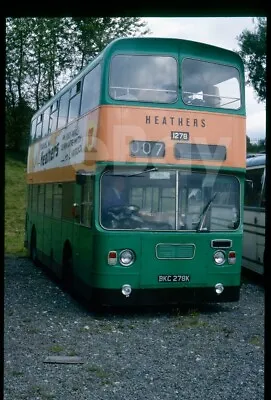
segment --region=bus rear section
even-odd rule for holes
[[[241,259],[242,233],[240,225],[240,183],[238,178],[225,171],[216,172],[197,169],[154,167],[141,169],[138,167],[105,169],[100,178],[101,191],[97,230],[94,240],[94,245],[96,257],[93,264],[92,279],[93,298],[103,303],[114,304],[151,304],[239,301]],[[126,203],[121,205],[109,205],[108,210],[102,202],[112,183],[119,179],[125,181]]]

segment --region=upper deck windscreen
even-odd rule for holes
[[[176,59],[172,57],[152,55],[117,55],[112,58],[110,73],[110,87],[109,92],[111,97],[116,100],[145,101],[153,102],[172,103],[177,100],[178,76],[177,67],[177,63]]]
[[[240,74],[236,67],[215,62],[205,61],[194,58],[185,58],[178,63],[176,53],[176,59],[172,56],[154,55],[120,54],[112,57],[110,68],[109,89],[110,97],[115,100],[163,103],[165,104],[176,103],[179,98],[187,106],[209,107],[218,109],[237,110],[241,108],[241,93]]]
[[[182,98],[184,103],[188,105],[195,105],[199,106],[232,109],[239,109],[241,105],[240,79],[238,70],[234,67],[215,63],[202,61],[194,59],[184,59],[182,63]]]

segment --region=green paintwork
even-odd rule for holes
[[[162,233],[134,232],[99,232],[94,236],[95,258],[94,266],[92,272],[92,286],[100,288],[113,288],[117,289],[126,283],[131,284],[132,288],[137,289],[172,287],[203,287],[214,286],[217,282],[222,281],[225,286],[230,285],[240,285],[240,279],[241,257],[240,251],[235,265],[230,265],[226,262],[224,265],[219,267],[214,265],[213,256],[215,250],[211,248],[211,240],[215,238],[233,240],[233,244],[232,249],[237,251],[241,248],[242,236],[242,232],[214,234],[214,233],[203,234],[174,232]],[[183,244],[193,243],[196,249],[194,258],[189,260],[181,259],[158,260],[155,253],[156,247],[158,243]],[[123,267],[119,263],[115,266],[109,266],[107,263],[107,256],[108,252],[114,250],[118,253],[122,250],[127,248],[133,250],[136,255],[136,261],[131,267]],[[191,279],[189,283],[177,282],[172,282],[158,283],[158,274],[179,275],[190,275]],[[85,245],[87,248],[88,244],[86,241]],[[228,249],[224,252],[228,253]]]
[[[123,284],[130,284],[133,289],[176,288],[191,287],[196,288],[213,287],[216,283],[221,282],[226,286],[240,286],[243,213],[244,181],[245,169],[239,168],[220,168],[220,172],[235,175],[241,183],[241,222],[239,227],[236,231],[207,233],[203,232],[171,231],[167,232],[117,231],[104,230],[99,224],[100,190],[100,178],[101,174],[108,164],[104,162],[97,162],[95,175],[93,180],[94,190],[94,202],[91,227],[82,226],[76,218],[69,220],[63,220],[47,216],[38,215],[27,209],[28,217],[26,240],[29,249],[32,228],[35,227],[37,234],[37,247],[39,251],[39,258],[61,278],[63,272],[62,265],[65,244],[69,244],[72,251],[72,261],[74,277],[85,284],[89,288],[120,289]],[[239,70],[242,82],[244,82],[244,74],[242,61],[239,56],[235,53],[209,45],[189,41],[173,39],[141,38],[117,39],[110,43],[105,50],[41,109],[34,115],[33,119],[58,97],[78,81],[90,70],[100,62],[102,69],[101,95],[100,104],[124,104],[126,103],[110,99],[108,92],[108,81],[110,60],[113,55],[119,53],[162,54],[175,56],[180,62],[186,57],[195,57],[203,60],[223,63],[234,66]],[[215,250],[211,246],[212,239],[232,239],[232,250],[236,251],[236,264],[230,266],[227,261],[221,266],[215,265],[213,258]],[[181,100],[181,95],[175,104],[162,105],[166,108],[197,110],[236,115],[245,115],[245,91],[243,83],[241,90],[243,106],[238,110],[213,109],[193,106],[186,107]],[[114,250],[118,253],[124,249],[132,249],[135,254],[135,263],[129,267],[124,267],[119,264],[112,266],[107,263],[108,252]],[[158,275],[190,275],[190,282],[158,282]],[[74,201],[81,205],[81,186],[74,182]],[[205,165],[194,167],[190,163],[182,165],[180,169],[199,170],[206,169]],[[161,108],[161,104],[133,102],[140,107],[157,107]],[[130,166],[147,166],[144,164],[129,163]],[[207,168],[211,171],[217,170],[216,166]],[[114,163],[120,166],[125,163]],[[178,168],[172,165],[168,168]],[[161,166],[157,162],[154,166]]]
[[[54,260],[53,264],[45,257],[41,257],[43,263],[52,268],[58,277],[62,277],[62,261],[64,245],[67,241],[71,245],[73,256],[73,267],[75,277],[90,287],[97,288],[120,289],[123,284],[127,283],[131,285],[133,289],[199,287],[213,287],[216,283],[221,282],[226,286],[240,286],[242,235],[242,222],[238,230],[229,232],[222,232],[200,233],[183,231],[163,232],[119,231],[112,231],[104,230],[99,224],[99,176],[105,165],[104,163],[98,166],[94,181],[96,195],[93,213],[93,223],[91,228],[80,225],[77,220],[71,221],[62,221],[58,219],[29,213],[28,239],[31,235],[31,227],[35,226],[37,233],[37,248],[48,257],[52,251]],[[236,264],[230,266],[226,260],[224,266],[216,266],[213,260],[214,249],[210,247],[212,239],[229,239],[233,242],[231,250],[235,250],[237,255]],[[129,267],[123,267],[118,263],[114,266],[108,265],[107,259],[109,251],[113,250],[118,253],[125,248],[133,250],[136,256],[134,264]],[[190,282],[158,282],[158,275],[190,275]],[[74,183],[75,198],[80,204],[80,186]],[[241,198],[243,198],[243,174],[236,174],[241,182]],[[155,252],[159,243],[158,250],[158,259]],[[241,221],[244,219],[241,212]],[[233,173],[226,170],[222,172]],[[228,250],[224,250],[228,255]]]

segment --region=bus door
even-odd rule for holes
[[[74,273],[79,280],[85,282],[89,286],[91,283],[91,272],[93,256],[93,228],[94,222],[93,218],[94,186],[94,175],[80,175],[77,178],[75,200],[76,214],[74,218],[73,243],[73,253]]]

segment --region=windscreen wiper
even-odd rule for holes
[[[217,195],[217,192],[215,192],[213,196],[211,198],[206,204],[203,209],[199,217],[199,221],[197,226],[196,231],[199,232],[203,231],[203,227],[205,220],[205,218],[209,209],[210,206]]]
[[[131,177],[140,175],[148,172],[149,174],[149,172],[158,171],[158,168],[154,167],[152,168],[143,170],[143,171],[133,174],[129,175],[127,175],[127,177]]]
[[[158,171],[158,168],[154,167],[153,168],[147,169],[145,169],[137,173],[131,174],[127,175],[129,174],[117,173],[119,174],[111,174],[107,176],[118,177],[123,177],[125,178],[137,176],[142,174],[151,172]]]

